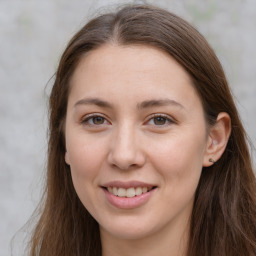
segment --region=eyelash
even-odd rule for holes
[[[164,127],[169,125],[175,123],[175,121],[167,115],[163,114],[155,114],[151,115],[147,122],[147,124],[150,120],[154,121],[154,119],[159,118],[161,118],[165,120],[165,123],[161,125],[151,124],[154,126]]]
[[[99,118],[99,117],[103,119],[104,123],[106,123],[104,122],[108,120],[103,116],[99,114],[95,113],[92,114],[87,115],[82,119],[81,123],[85,125],[92,126],[96,126],[105,125],[103,124],[93,124],[95,123],[90,124],[89,121],[92,120],[92,122],[94,118]]]
[[[94,114],[90,114],[84,117],[81,122],[82,124],[90,126],[100,126],[105,125],[105,122],[107,122],[109,123],[105,117],[99,114],[95,113]],[[158,128],[167,126],[171,124],[175,123],[175,121],[167,115],[163,114],[152,114],[148,119],[146,123],[148,123],[152,120],[154,123],[154,119],[159,118],[165,119],[164,120],[164,124],[156,125],[158,124],[149,124],[156,127],[159,126]],[[89,123],[91,119],[92,123],[94,118],[102,118],[104,123],[101,124]]]

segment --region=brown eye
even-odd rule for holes
[[[95,116],[97,117],[93,117],[92,120],[93,124],[98,125],[104,124],[105,119],[104,118],[100,116]]]
[[[155,125],[165,125],[167,120],[165,117],[158,116],[158,117],[153,118],[153,121]]]
[[[82,119],[82,124],[91,126],[95,126],[104,125],[108,123],[106,119],[104,117],[97,115],[93,115],[89,116],[83,120]]]
[[[152,126],[154,126],[158,128],[162,128],[167,127],[167,126],[175,123],[172,118],[167,115],[161,114],[155,114],[152,116],[153,117],[149,119],[147,123],[148,124]]]

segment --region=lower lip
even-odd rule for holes
[[[155,190],[156,189],[153,189],[148,192],[142,194],[138,196],[130,197],[132,198],[124,197],[119,197],[112,194],[105,189],[103,189],[104,192],[109,203],[118,208],[123,209],[131,209],[139,207],[145,204],[150,198]]]

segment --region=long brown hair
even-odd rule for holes
[[[191,217],[190,234],[187,256],[227,256],[256,255],[256,186],[245,132],[241,123],[221,65],[213,51],[201,34],[184,20],[169,12],[152,6],[144,5],[128,5],[114,13],[104,14],[92,20],[86,25],[72,38],[62,56],[59,64],[51,94],[49,108],[50,112],[49,129],[48,166],[45,192],[41,207],[40,217],[33,234],[30,246],[30,255],[51,256],[70,256],[101,255],[101,244],[98,224],[87,211],[80,201],[74,189],[69,168],[64,159],[65,149],[65,139],[63,129],[66,113],[70,79],[80,60],[87,53],[105,44],[130,45],[149,45],[165,51],[184,67],[193,80],[193,84],[203,104],[206,120],[210,126],[214,123],[219,112],[226,112],[230,115],[232,123],[232,131],[225,151],[221,158],[215,165],[203,169],[199,184],[196,192],[193,211]]]

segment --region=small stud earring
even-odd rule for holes
[[[214,164],[216,163],[214,159],[210,158],[209,161],[210,162]]]
[[[213,145],[217,145],[218,144],[216,140],[213,140]]]

